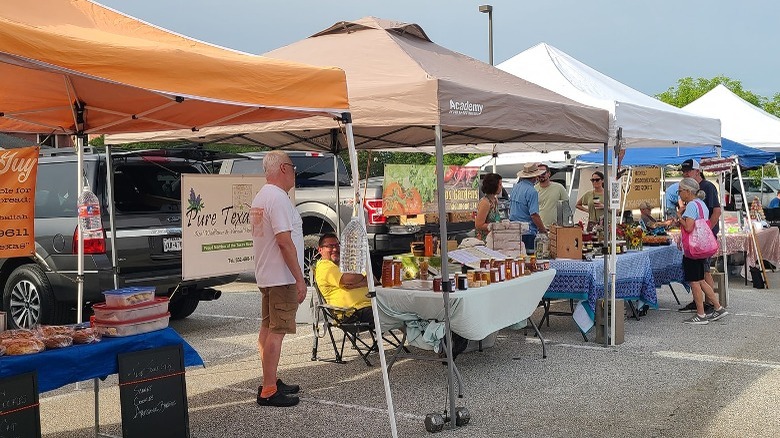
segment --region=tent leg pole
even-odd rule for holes
[[[109,222],[111,233],[111,253],[114,289],[119,289],[118,276],[118,257],[116,241],[115,213],[114,194],[114,187],[113,166],[111,145],[106,145],[106,174],[108,202]]]
[[[78,221],[77,257],[77,300],[76,307],[77,319],[76,323],[81,323],[83,318],[84,274],[84,239],[81,221]],[[83,164],[84,135],[80,133],[76,135],[77,145],[77,196],[80,197],[84,189]]]
[[[351,117],[350,113],[344,113],[342,116],[345,122],[346,133],[352,174],[354,197],[357,206],[356,213],[359,219],[361,226],[365,228],[365,215],[363,211],[360,195],[359,177],[357,161],[357,153],[355,147]],[[378,351],[381,365],[382,375],[391,430],[392,438],[398,438],[396,421],[389,380],[387,364],[383,346],[379,346]],[[370,253],[366,247],[367,261],[367,273],[366,278],[367,280],[368,294],[371,298],[372,310],[375,326],[376,339],[381,343],[382,335],[376,292],[370,257]]]
[[[441,125],[435,125],[436,167],[437,191],[440,232],[440,252],[442,263],[442,286],[445,315],[445,333],[447,357],[447,375],[449,416],[451,420],[449,426],[452,430],[456,427],[455,416],[455,370],[452,355],[452,335],[450,325],[450,310],[449,293],[453,284],[449,281],[447,247],[448,234],[447,229],[444,183],[443,142]]]

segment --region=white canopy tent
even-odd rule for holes
[[[722,136],[746,145],[772,152],[780,152],[780,118],[766,112],[760,108],[746,101],[721,84],[689,104],[682,108],[692,113],[707,117],[719,118],[721,122],[721,130]]]
[[[599,72],[560,50],[545,43],[540,43],[498,65],[498,68],[528,81],[535,83],[580,103],[608,110],[611,114],[610,127],[610,144],[614,144],[618,127],[622,128],[624,147],[696,146],[711,145],[720,145],[720,122],[715,118],[693,114],[660,101]]]
[[[577,102],[607,110],[610,114],[609,127],[609,144],[615,148],[615,155],[622,148],[657,147],[673,147],[721,145],[720,120],[696,115],[657,100],[597,71],[556,48],[543,42],[499,64],[498,68],[526,80],[556,92]],[[605,269],[605,284],[611,284],[610,299],[614,310],[614,300],[616,260],[610,256],[609,269]],[[610,217],[610,235],[614,237],[616,233],[616,211],[619,207],[619,198],[612,197],[612,213],[610,216],[605,205],[605,217]],[[610,334],[614,341],[615,312],[610,312]],[[611,175],[617,175],[617,162],[613,159]],[[615,254],[615,239],[611,238],[611,251]],[[609,193],[620,191],[613,187],[605,187]],[[607,158],[605,150],[604,167],[607,167]]]

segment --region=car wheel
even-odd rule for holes
[[[50,324],[58,324],[65,323],[69,310],[69,306],[57,301],[54,296],[51,286],[42,269],[36,265],[28,264],[17,267],[10,275],[4,289],[3,298],[3,306],[9,314],[8,326],[12,328],[31,328],[41,323]]]
[[[191,295],[179,295],[169,302],[169,311],[171,315],[171,319],[176,320],[183,319],[191,315],[196,309],[200,301],[197,296]]]
[[[317,249],[320,235],[306,235],[304,238],[304,267],[303,265],[304,276],[307,286],[311,286],[311,277],[312,267],[316,264],[320,257],[320,255]]]

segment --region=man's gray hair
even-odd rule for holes
[[[274,150],[269,152],[264,156],[263,161],[263,168],[266,175],[273,175],[277,174],[281,172],[281,167],[282,163],[288,162],[289,158],[285,152],[277,150]]]

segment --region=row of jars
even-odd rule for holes
[[[533,256],[520,257],[512,259],[499,260],[495,259],[481,259],[480,268],[468,270],[465,274],[455,274],[449,278],[455,290],[463,290],[470,288],[481,287],[531,274],[536,271],[546,270],[550,268],[550,264],[549,260],[538,260]],[[433,290],[437,292],[441,292],[441,277],[434,277]]]

